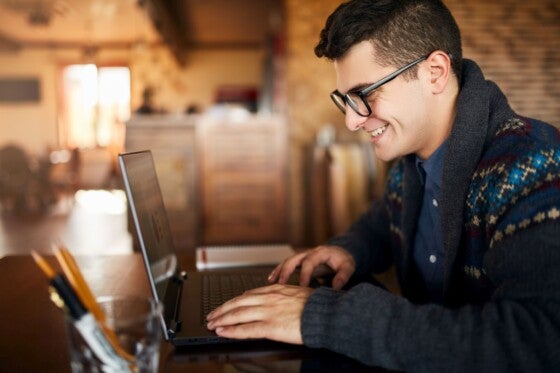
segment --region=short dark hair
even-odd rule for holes
[[[440,49],[451,56],[451,65],[454,72],[460,82],[461,72],[462,53],[460,32],[456,22],[449,10],[441,0],[351,0],[340,5],[328,18],[324,28],[320,34],[320,40],[315,49],[315,54],[319,57],[324,57],[333,60],[343,57],[351,47],[363,41],[371,41],[377,50],[377,62],[383,66],[403,66],[418,58]],[[412,68],[407,77],[416,76],[417,70]]]

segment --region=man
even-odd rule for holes
[[[142,101],[141,106],[137,108],[136,113],[141,114],[154,114],[156,111],[153,104],[154,93],[155,93],[153,88],[151,87],[147,87],[143,90],[142,97]]]
[[[547,371],[560,369],[560,134],[552,126],[514,114],[499,87],[485,79],[476,63],[462,58],[459,28],[446,7],[438,0],[354,0],[341,5],[328,19],[315,52],[334,61],[338,88],[330,96],[345,115],[347,128],[369,132],[377,156],[384,161],[397,160],[390,172],[384,196],[343,235],[332,239],[325,245],[287,259],[270,274],[270,281],[280,283],[257,289],[224,304],[209,315],[209,328],[231,339],[261,337],[333,350],[372,365],[398,370],[429,371]],[[371,284],[360,284],[347,291],[338,291],[353,274],[380,273],[391,265],[395,265],[403,296],[397,296]],[[307,289],[312,272],[324,263],[335,272],[331,288]],[[301,288],[281,285],[297,267],[301,267]]]

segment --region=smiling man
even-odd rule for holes
[[[271,286],[251,291],[222,305],[209,315],[209,328],[228,338],[264,338],[330,349],[375,366],[408,371],[548,371],[560,368],[560,151],[560,134],[555,128],[540,121],[519,116],[511,108],[498,86],[486,79],[477,64],[462,57],[460,32],[449,10],[439,0],[354,0],[340,5],[328,19],[315,53],[333,61],[338,83],[330,97],[345,116],[347,129],[367,131],[378,158],[394,162],[384,194],[347,232],[314,249],[299,253],[283,262],[270,275]],[[403,294],[398,296],[367,282],[341,292],[353,274],[382,273],[394,264]],[[332,288],[324,287],[314,290],[307,287],[314,270],[325,264],[334,272]],[[301,268],[300,287],[283,285],[297,266]]]

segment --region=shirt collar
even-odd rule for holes
[[[427,160],[423,160],[416,156],[416,166],[423,184],[425,183],[426,179],[429,179],[439,187],[441,186],[443,166],[444,154],[447,147],[448,140],[445,140]]]

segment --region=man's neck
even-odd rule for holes
[[[457,103],[459,91],[456,78],[449,81],[449,87],[443,92],[435,97],[433,104],[434,110],[432,121],[434,128],[432,135],[431,147],[420,153],[416,154],[421,159],[426,160],[446,141],[450,134],[454,123],[457,111]]]

